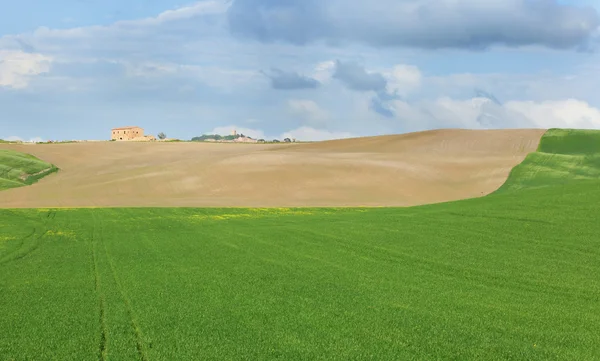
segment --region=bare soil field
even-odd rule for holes
[[[59,167],[60,171],[30,186],[0,191],[0,207],[9,208],[38,207],[184,206],[215,207],[381,206],[407,206],[434,203],[483,196],[496,190],[503,184],[512,168],[521,162],[528,153],[535,151],[545,130],[537,129],[497,130],[462,130],[454,129],[300,144],[271,144],[100,142],[36,145],[14,144],[0,144],[0,149],[12,149],[32,154]]]

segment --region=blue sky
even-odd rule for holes
[[[229,133],[233,128],[255,137],[313,140],[407,132],[439,128],[538,128],[559,127],[600,128],[600,54],[599,1],[501,0],[216,0],[181,2],[161,0],[107,1],[92,0],[24,1],[6,3],[0,17],[0,139],[107,139],[113,126],[139,125],[152,135],[163,131],[170,137],[185,139],[208,132]]]

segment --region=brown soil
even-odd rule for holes
[[[535,151],[545,130],[443,130],[302,144],[250,144],[99,142],[44,145],[2,144],[0,148],[17,150],[32,154],[59,167],[60,171],[41,180],[33,185],[0,192],[0,207],[151,206],[246,206],[250,207],[327,206],[408,206],[476,197],[491,193],[502,185],[512,168],[523,160],[527,153]]]

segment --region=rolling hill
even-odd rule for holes
[[[441,202],[483,196],[496,190],[503,184],[512,168],[523,160],[527,154],[536,150],[544,130],[462,130],[454,129],[329,141],[315,143],[277,145],[259,144],[159,143],[118,143],[114,142],[37,145],[0,145],[0,149],[10,149],[29,152],[61,168],[61,172],[31,188],[0,192],[0,207],[163,206],[230,207],[365,206],[407,206]]]
[[[567,184],[575,180],[597,180],[600,176],[600,132],[595,130],[559,129],[550,129],[543,137],[536,152],[529,154],[522,163],[515,167],[505,183],[498,191],[499,193],[512,191],[527,188],[533,188]]]
[[[191,359],[328,360],[600,360],[600,221],[600,179],[593,175],[593,159],[599,155],[595,142],[600,132],[551,130],[539,141],[539,149],[513,171],[502,190],[484,197],[404,208],[190,208],[0,209],[0,359],[187,360]],[[380,154],[400,152],[392,137],[378,144]],[[346,141],[328,143],[331,153],[349,154]],[[288,152],[323,152],[313,145]],[[269,152],[278,156],[281,149],[270,148]]]

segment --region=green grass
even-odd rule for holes
[[[496,193],[501,193],[524,189],[553,186],[568,184],[574,180],[593,179],[600,179],[600,130],[549,129],[542,138],[537,152],[529,154],[524,161],[513,169],[507,181]]]
[[[58,168],[31,155],[11,150],[0,149],[0,190],[11,188],[19,187],[32,184],[41,178],[49,174],[58,170]]]
[[[572,179],[566,182],[498,193],[484,198],[409,208],[333,209],[239,209],[143,208],[0,210],[0,360],[56,359],[103,360],[463,360],[600,360],[600,182],[596,179]]]

